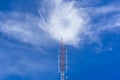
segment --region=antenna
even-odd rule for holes
[[[61,36],[60,49],[58,51],[58,71],[60,74],[60,80],[67,80],[68,76],[67,78],[67,61],[68,63],[67,58],[67,50],[64,45],[63,42],[63,40]]]

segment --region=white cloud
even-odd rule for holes
[[[38,21],[39,21],[37,17],[29,14],[21,14],[17,13],[13,13],[11,14],[7,14],[3,15],[7,17],[8,18],[4,20],[3,18],[3,20],[0,24],[0,32],[4,33],[11,37],[24,42],[27,43],[33,44],[36,45],[42,45],[43,42],[44,44],[46,39],[47,40],[46,38],[48,38],[46,34],[47,33],[43,33],[45,32],[41,30],[38,25]]]
[[[76,46],[82,43],[85,39],[93,41],[97,41],[98,39],[96,38],[100,35],[96,33],[98,32],[97,31],[101,32],[102,31],[110,29],[110,26],[119,25],[119,21],[112,23],[109,27],[108,22],[107,20],[106,23],[103,28],[99,25],[104,25],[100,22],[98,22],[99,27],[92,27],[97,25],[95,24],[90,24],[89,22],[92,17],[90,14],[92,13],[95,14],[99,14],[108,13],[114,11],[119,11],[119,9],[117,9],[114,7],[110,7],[110,6],[98,8],[98,10],[94,8],[79,8],[75,6],[75,1],[54,0],[53,0],[50,2],[49,0],[45,0],[44,2],[43,0],[44,6],[41,2],[41,6],[38,10],[39,16],[31,14],[25,14],[12,12],[8,14],[6,14],[0,13],[1,17],[0,18],[2,20],[0,23],[0,32],[1,32],[13,37],[14,38],[22,41],[28,43],[36,45],[41,45],[45,43],[48,44],[51,40],[52,39],[56,41],[57,42],[59,42],[61,38],[62,37],[64,44]],[[93,10],[95,10],[94,13],[93,12]],[[99,15],[95,15],[93,16],[97,16]],[[117,27],[114,27],[111,29],[115,28]]]
[[[84,28],[85,30],[85,24],[88,22],[89,18],[86,13],[81,10],[80,12],[79,9],[76,8],[74,4],[75,2],[72,1],[68,3],[69,2],[65,2],[61,0],[59,1],[53,0],[54,7],[52,11],[50,13],[49,11],[49,16],[47,20],[47,24],[45,21],[43,25],[40,24],[40,26],[42,26],[44,27],[42,27],[45,32],[49,33],[54,40],[59,41],[60,41],[61,37],[63,38],[64,44],[73,45],[77,45],[79,43],[80,39],[80,37],[79,37],[81,33],[83,33]],[[42,20],[41,22],[43,22]],[[43,26],[44,24],[45,26]]]
[[[103,6],[99,8],[96,8],[95,11],[96,13],[101,14],[102,13],[103,14],[112,12],[119,11],[120,11],[120,7],[118,6],[119,7],[109,5],[107,6]]]
[[[63,38],[64,44],[69,45],[74,45],[74,46],[78,44],[80,40],[80,34],[83,33],[83,32],[85,25],[88,21],[88,16],[85,15],[88,15],[81,10],[80,12],[74,5],[74,3],[73,1],[69,2],[65,2],[62,0],[54,0],[51,2],[49,2],[49,4],[53,4],[53,6],[47,6],[47,10],[46,8],[40,8],[42,9],[37,11],[39,11],[40,19],[39,17],[28,14],[27,15],[21,14],[16,13],[10,14],[10,18],[7,19],[1,23],[0,31],[14,37],[14,38],[22,40],[24,42],[33,43],[31,44],[36,44],[41,43],[41,38],[42,39],[43,39],[42,41],[45,41],[44,38],[45,40],[44,36],[48,37],[50,35],[51,38],[57,41],[60,41],[61,37]],[[45,13],[49,13],[47,14],[45,16]],[[46,4],[48,4],[47,1]],[[22,18],[20,17],[21,15],[22,17]],[[47,18],[45,17],[48,16]],[[47,34],[49,35],[44,35]]]

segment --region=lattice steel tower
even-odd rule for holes
[[[67,50],[64,45],[61,37],[60,49],[59,47],[58,54],[58,70],[60,74],[60,80],[68,80],[67,71]]]

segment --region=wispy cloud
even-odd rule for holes
[[[113,12],[120,11],[120,7],[118,5],[118,7],[111,5],[105,5],[107,6],[103,6],[96,8],[93,9],[96,14],[98,13],[99,14],[107,14]]]
[[[77,4],[76,1],[72,1],[56,0],[52,0],[51,2],[48,0],[46,0],[41,2],[38,11],[39,17],[38,15],[34,15],[29,13],[25,14],[15,12],[11,12],[8,14],[3,14],[1,11],[0,16],[1,14],[0,20],[1,18],[0,27],[0,32],[4,33],[14,38],[24,42],[36,45],[41,45],[44,43],[49,42],[49,40],[53,40],[57,42],[59,42],[62,36],[64,42],[65,43],[63,44],[76,46],[83,42],[85,39],[93,41],[96,41],[99,35],[101,31],[107,30],[111,28],[114,29],[118,28],[120,27],[115,27],[115,25],[118,26],[120,25],[119,21],[119,17],[117,21],[114,20],[114,23],[110,24],[112,25],[107,25],[112,21],[105,19],[107,23],[103,23],[100,21],[97,23],[90,23],[92,22],[92,18],[98,17],[100,15],[107,14],[115,11],[119,11],[119,9],[113,6],[106,6],[97,8],[87,7],[83,8],[77,7],[74,5]],[[95,14],[93,15],[90,14]],[[98,27],[95,26],[100,26]],[[102,18],[101,20],[103,20]],[[98,32],[99,34],[97,34]]]
[[[6,14],[2,16],[8,17],[3,19],[2,20],[0,24],[0,30],[1,32],[6,34],[10,36],[11,36],[11,37],[24,42],[36,45],[42,45],[40,44],[44,43],[44,41],[47,36],[45,36],[45,33],[39,28],[38,23],[39,20],[36,19],[39,19],[35,16],[28,14],[21,14],[12,12],[11,14]]]
[[[85,25],[88,23],[89,19],[89,18],[85,12],[81,10],[81,11],[77,8],[76,8],[74,4],[76,2],[72,1],[67,3],[68,2],[65,2],[62,0],[59,1],[53,0],[54,8],[53,7],[49,7],[53,9],[49,12],[47,22],[43,21],[43,20],[39,22],[43,22],[39,24],[41,25],[39,26],[43,26],[41,27],[45,32],[49,33],[52,38],[57,41],[60,41],[61,37],[62,37],[65,44],[72,45],[77,45],[79,43],[80,39],[80,34],[82,34],[85,28]]]
[[[83,32],[85,24],[88,22],[88,18],[87,14],[82,11],[83,10],[79,11],[74,5],[74,2],[65,2],[62,0],[57,0],[59,1],[54,0],[48,4],[48,3],[46,0],[46,5],[49,5],[47,8],[43,8],[37,11],[39,11],[40,18],[32,15],[26,15],[15,13],[11,15],[9,19],[7,19],[0,24],[1,25],[0,30],[1,32],[6,33],[11,36],[17,39],[21,40],[25,42],[36,44],[41,43],[41,38],[43,42],[44,40],[45,42],[44,38],[45,34],[47,34],[53,39],[57,41],[60,41],[61,37],[63,38],[65,44],[72,45],[77,45],[79,43],[80,39],[79,35]],[[49,4],[53,4],[53,6],[52,6]],[[20,17],[21,15],[22,17],[22,18]]]
[[[1,65],[3,66],[0,66],[1,71],[0,74],[0,78],[4,77],[8,78],[6,77],[9,77],[9,75],[16,75],[22,77],[29,76],[29,75],[34,77],[34,75],[36,79],[37,77],[37,79],[43,77],[39,75],[41,74],[45,73],[43,74],[50,72],[50,73],[54,71],[52,70],[55,68],[49,66],[53,66],[55,60],[53,60],[49,57],[47,56],[46,58],[44,55],[38,54],[34,54],[30,51],[29,53],[29,50],[26,54],[26,52],[22,52],[19,50],[20,51],[16,50],[12,51],[12,52],[11,54],[9,50],[9,52],[4,50],[5,51],[1,51],[0,49],[0,51],[1,55],[0,53]],[[45,63],[48,62],[50,63]],[[57,73],[57,70],[56,71]]]

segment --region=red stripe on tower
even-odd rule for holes
[[[60,74],[60,80],[67,80],[67,51],[65,47],[64,46],[62,38],[61,37],[60,48],[58,58],[59,58],[58,61],[59,65],[57,66],[59,66]]]

